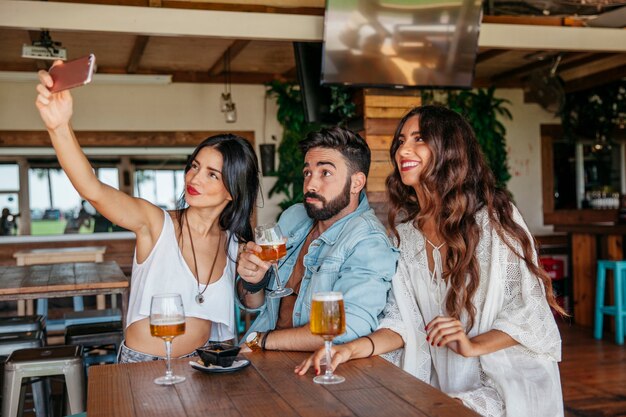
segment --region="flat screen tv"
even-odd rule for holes
[[[481,1],[475,0],[327,0],[325,19],[322,76],[322,82],[362,86],[405,87],[436,87],[469,88],[472,84],[478,44],[478,36],[482,12]]]

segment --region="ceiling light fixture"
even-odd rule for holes
[[[225,80],[224,91],[221,95],[220,102],[220,110],[224,113],[226,122],[229,123],[234,123],[237,121],[237,117],[236,104],[232,101],[231,90],[231,82],[230,59],[230,48],[228,48],[224,54],[224,74]]]

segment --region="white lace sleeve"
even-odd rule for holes
[[[561,349],[561,342],[560,335],[550,308],[545,297],[545,288],[538,278],[530,271],[524,261],[514,254],[511,249],[496,237],[494,243],[501,245],[499,249],[499,270],[501,277],[494,277],[503,281],[505,291],[503,307],[494,321],[493,328],[504,332],[520,343],[519,347],[532,356],[547,356],[553,360],[560,361]],[[521,226],[525,228],[523,221],[515,209],[516,214],[515,219]],[[521,250],[517,246],[515,250]]]
[[[405,343],[407,339],[406,334],[406,327],[403,321],[397,304],[393,292],[389,290],[387,303],[379,319],[379,324],[378,329],[388,329],[393,331],[401,336]],[[380,356],[397,366],[401,366],[403,353],[403,348],[395,350],[381,355]]]

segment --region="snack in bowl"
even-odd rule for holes
[[[205,366],[216,365],[214,366],[230,367],[236,358],[241,348],[228,343],[216,342],[218,343],[211,343],[206,346],[196,349],[197,352]]]

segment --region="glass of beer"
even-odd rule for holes
[[[341,292],[318,292],[313,295],[312,299],[310,321],[310,329],[312,334],[322,336],[325,342],[326,358],[326,367],[325,374],[314,377],[314,382],[321,384],[337,384],[345,381],[345,378],[334,374],[331,367],[331,351],[333,338],[344,333],[346,329],[346,325],[343,295]]]
[[[166,353],[166,372],[164,376],[156,378],[154,382],[160,385],[172,385],[184,381],[186,377],[174,375],[171,369],[171,348],[172,340],[177,336],[184,334],[185,330],[185,318],[182,300],[180,294],[157,294],[152,297],[150,311],[150,332],[153,337],[160,337],[165,341]]]
[[[266,295],[271,298],[278,298],[287,296],[293,293],[292,288],[284,288],[280,280],[278,270],[277,262],[286,255],[286,238],[284,237],[280,228],[275,222],[255,227],[255,242],[261,246],[261,251],[257,256],[264,261],[271,262],[274,270],[276,283],[276,289]]]

